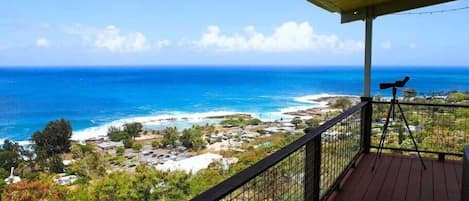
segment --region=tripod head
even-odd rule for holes
[[[399,80],[394,82],[395,83],[380,83],[380,89],[385,89],[393,87],[392,88],[404,87],[408,80],[409,81],[410,79],[407,75],[403,80]]]

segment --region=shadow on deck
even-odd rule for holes
[[[461,194],[462,166],[462,162],[458,161],[439,161],[435,159],[424,158],[427,169],[424,170],[418,158],[409,156],[385,154],[377,162],[376,169],[371,171],[372,163],[376,154],[371,153],[362,155],[362,156],[356,168],[348,174],[348,178],[343,183],[341,190],[333,194],[328,200],[331,201],[392,201],[459,201]]]

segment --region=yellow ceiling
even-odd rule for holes
[[[361,8],[368,7],[376,5],[387,2],[391,1],[393,0],[307,0],[310,2],[331,12],[339,12],[339,13],[347,11],[352,11]]]
[[[336,12],[341,14],[341,22],[344,23],[353,21],[357,20],[361,20],[368,16],[374,18],[383,15],[415,9],[434,5],[449,2],[455,0],[306,0],[313,4],[331,12]]]

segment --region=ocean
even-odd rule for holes
[[[203,117],[236,113],[248,113],[265,120],[272,120],[283,118],[282,112],[318,105],[307,100],[312,97],[337,94],[361,96],[363,86],[363,71],[361,67],[353,66],[313,66],[309,67],[287,66],[212,66],[208,67],[196,66],[131,66],[105,67],[98,67],[0,67],[0,138],[21,141],[28,140],[35,131],[42,129],[48,121],[63,118],[71,121],[74,132],[73,139],[81,139],[104,134],[109,126],[131,121],[144,121],[147,128],[162,128],[168,126],[186,127],[196,123],[212,123],[218,120],[208,120]],[[418,94],[429,94],[433,92],[462,91],[469,91],[469,67],[378,67],[372,70],[372,95],[390,96],[389,90],[378,90],[379,83],[400,80],[405,76],[412,77],[405,88],[414,88]]]

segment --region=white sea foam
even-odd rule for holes
[[[11,140],[17,143],[21,146],[31,145],[32,143],[32,142],[28,140],[18,141],[17,141]],[[3,145],[4,141],[9,139],[7,138],[0,138],[0,145]]]
[[[302,96],[294,98],[294,100],[297,102],[304,103],[308,103],[317,104],[321,102],[319,102],[314,101],[314,100],[322,98],[335,97],[360,97],[358,96],[352,95],[336,94],[320,93],[322,94],[318,94]]]
[[[71,139],[81,141],[94,137],[105,136],[109,127],[113,126],[120,127],[126,123],[137,122],[143,123],[145,127],[156,128],[163,126],[172,126],[184,124],[191,125],[191,124],[204,123],[208,122],[209,117],[230,115],[237,114],[249,114],[264,121],[273,121],[282,119],[287,121],[293,117],[284,113],[308,109],[311,108],[320,108],[327,107],[327,102],[318,102],[313,100],[327,97],[350,96],[350,95],[321,93],[321,94],[308,95],[294,98],[292,100],[302,105],[291,106],[279,109],[278,111],[259,113],[242,112],[232,111],[223,111],[201,112],[194,113],[180,112],[173,112],[165,114],[143,116],[120,119],[105,124],[75,131]]]
[[[166,114],[145,116],[126,118],[117,120],[98,126],[88,128],[76,131],[73,134],[72,139],[80,141],[95,137],[105,136],[109,127],[113,126],[118,127],[122,127],[125,123],[138,122],[142,123],[145,126],[151,127],[174,122],[174,123],[182,121],[192,123],[198,123],[203,122],[210,117],[223,116],[229,115],[240,114],[242,112],[224,111],[213,111],[211,112],[185,113],[183,112],[174,112]],[[243,114],[247,113],[242,113]]]

